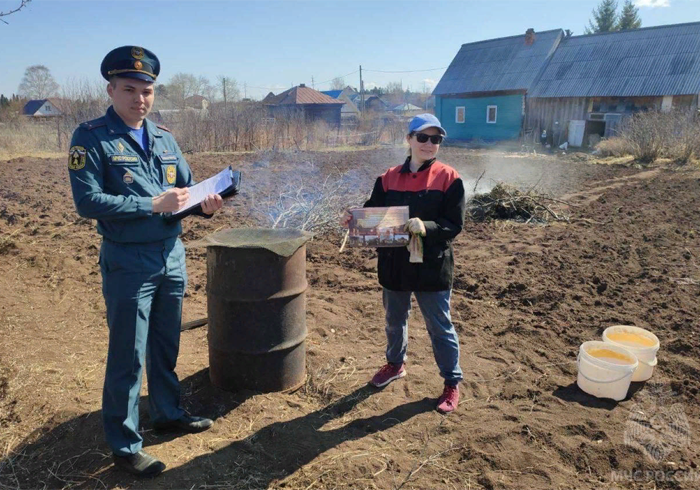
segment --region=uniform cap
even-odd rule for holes
[[[101,66],[101,74],[107,80],[114,76],[139,79],[149,82],[155,82],[160,70],[160,64],[158,59],[154,53],[144,48],[136,46],[123,46],[114,49],[107,54],[103,60]]]

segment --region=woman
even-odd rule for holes
[[[445,385],[436,408],[440,413],[449,413],[455,409],[459,400],[458,384],[463,379],[459,361],[459,343],[450,315],[450,300],[454,266],[452,240],[462,231],[465,211],[465,194],[462,180],[454,169],[436,160],[436,154],[446,133],[437,118],[430,114],[420,114],[410,121],[406,139],[410,148],[409,156],[403,164],[390,169],[377,179],[370,198],[363,207],[409,206],[410,218],[405,227],[413,235],[423,237],[423,262],[410,261],[409,249],[403,248],[378,248],[378,279],[383,288],[383,302],[386,314],[387,362],[372,378],[371,385],[382,387],[406,375],[407,330],[412,294],[414,294],[423,315],[431,339],[434,356]],[[346,227],[351,217],[348,212],[340,222]]]

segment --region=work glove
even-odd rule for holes
[[[425,226],[423,222],[420,218],[411,218],[406,222],[405,229],[413,235],[424,236],[426,235],[426,230]]]
[[[409,251],[409,263],[423,263],[423,242],[422,237],[425,236],[426,232],[425,226],[422,220],[418,218],[411,218],[406,222],[405,229],[411,234],[407,247]]]

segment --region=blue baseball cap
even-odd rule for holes
[[[417,115],[410,121],[408,126],[409,134],[412,133],[421,131],[426,128],[435,127],[439,131],[442,136],[446,136],[446,132],[438,119],[434,115],[427,113]]]

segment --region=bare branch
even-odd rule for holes
[[[5,12],[0,12],[0,17],[8,16],[19,11],[23,8],[27,6],[27,4],[32,1],[30,0],[20,0],[20,4],[16,9]],[[9,23],[2,19],[0,19],[3,23],[8,24],[10,24]]]

